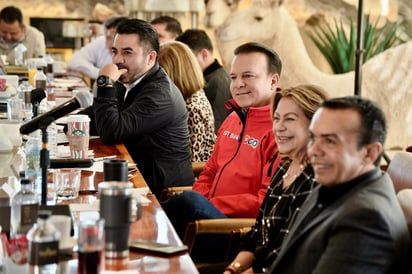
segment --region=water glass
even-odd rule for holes
[[[10,120],[17,121],[21,121],[23,118],[24,107],[24,103],[23,99],[17,97],[7,98],[7,107],[8,119]]]
[[[78,224],[78,274],[98,274],[102,269],[102,253],[104,242],[104,222],[103,218],[98,220],[80,220]]]
[[[55,169],[53,173],[53,181],[55,189],[55,194],[57,199],[74,199],[78,197],[80,187],[81,175],[81,170],[72,168],[64,168],[62,169]]]

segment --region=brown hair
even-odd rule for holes
[[[202,71],[198,62],[189,47],[181,42],[175,41],[172,41],[161,44],[158,59],[159,63],[163,68],[182,93],[184,98],[190,98],[194,93],[203,88],[204,88],[205,84]]]
[[[281,99],[285,97],[291,97],[303,111],[306,117],[311,120],[316,110],[319,108],[323,101],[327,99],[327,93],[320,87],[314,85],[306,84],[303,84],[285,89],[277,92],[274,97],[272,106],[271,111],[271,116],[273,120],[275,111]]]

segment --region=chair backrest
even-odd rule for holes
[[[224,218],[222,219],[203,219],[188,223],[183,241],[184,244],[188,246],[189,253],[191,253],[197,236],[201,234],[220,235],[227,235],[229,239],[229,243],[227,248],[225,251],[225,255],[222,259],[222,263],[234,258],[231,258],[231,254],[237,255],[240,241],[240,237],[254,225],[256,221],[254,218]]]
[[[387,172],[393,182],[397,197],[405,217],[408,227],[410,237],[412,238],[412,153],[406,152],[401,151],[396,153],[393,158],[388,165]],[[409,272],[412,274],[412,265]],[[408,260],[407,264],[411,265]]]
[[[403,212],[405,216],[407,223],[410,236],[412,239],[412,189],[402,189],[398,194],[398,200],[401,206]]]
[[[196,178],[198,178],[200,174],[203,170],[206,163],[207,162],[192,162],[192,169]]]
[[[400,151],[395,154],[389,165],[387,169],[387,173],[388,173],[393,182],[396,193],[403,189],[412,189],[412,153]]]

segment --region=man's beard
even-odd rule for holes
[[[123,75],[119,77],[118,81],[124,84],[128,84],[128,81],[125,81],[125,75],[124,77]]]

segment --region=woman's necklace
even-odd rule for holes
[[[288,170],[283,176],[283,179],[285,179],[291,176],[293,176],[293,180],[297,178],[300,173],[304,170],[305,166],[304,164],[300,164],[298,171],[292,174],[289,174],[290,168]]]
[[[282,194],[288,190],[290,186],[302,172],[305,168],[308,162],[304,161],[303,163],[299,165],[298,171],[290,175],[288,175],[293,173],[286,172],[282,177],[282,181],[280,182],[282,189],[282,193],[278,194],[277,199],[271,206],[270,212],[267,212],[267,203],[264,209],[264,214],[262,218],[262,230],[261,228],[262,236],[262,244],[266,246],[269,241],[269,232],[272,225],[275,225],[275,219],[273,218],[277,209],[278,204],[282,201]],[[274,188],[271,194],[273,195],[276,188]],[[290,164],[288,170],[290,172]],[[286,180],[289,183],[285,183]]]

